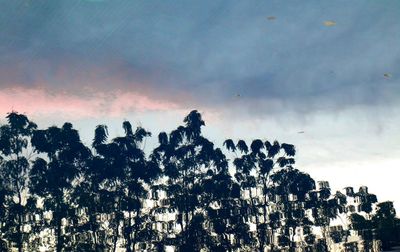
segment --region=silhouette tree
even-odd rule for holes
[[[201,135],[201,127],[205,125],[200,114],[195,109],[187,115],[184,120],[185,126],[180,126],[168,135],[162,132],[159,136],[159,141],[160,145],[154,150],[153,155],[162,169],[167,183],[167,196],[170,202],[168,208],[172,211],[176,213],[176,220],[179,226],[176,232],[176,238],[171,243],[181,251],[186,251],[187,246],[194,246],[193,241],[200,241],[191,239],[192,226],[193,227],[199,224],[191,224],[192,218],[206,219],[204,206],[206,207],[208,200],[202,198],[201,192],[203,191],[202,184],[208,171],[209,175],[227,168],[227,164],[225,158],[220,150],[214,148],[214,144]],[[209,243],[194,245],[198,247],[212,247],[213,245]],[[210,200],[211,195],[203,195]]]
[[[130,123],[126,121],[122,123],[125,131],[125,136],[114,138],[110,143],[106,143],[106,129],[103,125],[96,128],[93,146],[100,157],[96,161],[102,164],[98,165],[104,169],[100,183],[100,192],[103,198],[102,204],[108,206],[107,212],[115,216],[110,220],[113,231],[113,249],[115,252],[121,229],[125,242],[126,251],[134,251],[136,243],[146,238],[145,233],[148,233],[144,220],[146,219],[142,212],[143,205],[148,196],[146,184],[151,182],[159,176],[159,167],[153,162],[146,159],[145,155],[140,146],[145,137],[152,136],[149,132],[139,126],[134,133]]]
[[[74,246],[84,251],[104,251],[107,247],[106,237],[107,229],[104,224],[100,221],[106,212],[104,209],[105,204],[101,201],[102,197],[101,190],[101,183],[106,170],[106,163],[99,155],[93,155],[87,162],[87,166],[82,176],[82,180],[76,187],[72,193],[72,198],[78,209],[79,214],[76,216],[75,235],[74,240],[77,241]],[[103,125],[98,125],[95,131],[95,138],[92,146],[96,147],[100,144],[104,144],[108,136],[107,127]],[[102,140],[98,140],[101,136]],[[99,134],[105,134],[100,136]]]
[[[356,213],[352,213],[349,217],[352,229],[358,231],[358,234],[361,235],[364,240],[364,251],[373,251],[371,245],[371,241],[372,241],[374,237],[372,227],[372,221],[366,219],[361,215]]]
[[[228,168],[228,163],[224,154],[217,148],[214,152],[214,166],[210,166],[200,186],[199,191],[201,190],[203,196],[202,199],[203,208],[207,210],[207,220],[210,226],[210,231],[217,234],[217,243],[213,251],[233,251],[237,249],[245,249],[246,245],[251,246],[254,242],[250,234],[250,228],[243,217],[242,213],[246,214],[247,206],[242,206],[240,185],[230,176]]]
[[[185,240],[179,247],[179,251],[202,251],[206,248],[210,251],[219,251],[212,248],[215,248],[216,241],[204,227],[203,223],[205,222],[203,214],[195,214],[188,225],[185,230]]]
[[[94,153],[88,161],[87,166],[83,175],[84,179],[79,183],[73,192],[72,198],[74,202],[79,208],[80,216],[77,216],[80,220],[75,228],[77,237],[73,240],[77,240],[75,246],[80,247],[82,251],[104,251],[110,246],[107,242],[107,238],[109,234],[109,227],[105,223],[109,220],[107,219],[113,211],[111,204],[113,201],[109,199],[110,194],[104,189],[103,184],[107,173],[107,169],[110,166],[105,158],[96,152],[97,148],[104,149],[108,139],[108,130],[106,125],[98,125],[95,130],[95,134],[92,145]]]
[[[161,132],[158,136],[159,144],[147,156],[143,150],[144,140],[152,134],[139,126],[135,130],[127,120],[121,124],[126,134],[109,140],[107,125],[96,126],[91,150],[81,142],[78,132],[67,122],[60,128],[54,126],[41,130],[24,115],[13,112],[7,116],[7,124],[0,126],[0,251],[37,251],[41,247],[57,251],[115,251],[123,246],[127,252],[140,251],[165,251],[167,246],[172,246],[178,251],[292,251],[299,249],[306,251],[331,251],[330,244],[339,243],[347,250],[354,250],[355,243],[348,239],[350,229],[355,230],[362,236],[365,251],[372,251],[375,238],[382,240],[383,248],[387,249],[399,241],[400,221],[396,217],[392,202],[377,203],[376,195],[368,193],[367,187],[361,187],[356,194],[348,187],[345,195],[339,192],[332,194],[326,183],[320,183],[317,190],[314,181],[309,175],[294,168],[296,150],[292,144],[254,140],[249,145],[243,140],[235,141],[228,139],[222,144],[235,155],[230,161],[221,149],[215,147],[213,142],[202,135],[202,128],[205,124],[199,112],[193,109],[184,119],[184,124],[169,133]],[[349,229],[331,228],[331,220],[352,212]],[[347,196],[354,199],[358,208],[347,201]],[[322,229],[322,239],[314,230]],[[31,160],[35,153],[37,159]]]
[[[15,242],[19,252],[23,251],[24,244],[28,242],[28,233],[24,232],[24,226],[26,225],[25,216],[28,212],[30,205],[35,204],[28,195],[28,189],[29,173],[31,166],[29,162],[31,157],[29,142],[33,132],[37,128],[36,124],[30,121],[25,115],[12,112],[7,115],[7,124],[0,127],[0,152],[2,155],[1,160],[0,179],[2,182],[0,197],[3,209],[0,211],[5,218],[5,222],[2,226],[2,232],[4,237],[11,242]]]
[[[396,217],[396,212],[393,205],[393,202],[387,201],[386,202],[382,202],[377,205],[377,210],[375,214],[372,218],[373,227],[376,229],[378,239],[382,241],[382,250],[389,250],[394,244],[399,243],[400,233],[400,221]]]
[[[34,131],[32,139],[32,144],[36,152],[47,154],[47,158],[37,158],[30,173],[31,181],[31,189],[33,193],[43,200],[43,208],[47,211],[51,211],[52,215],[50,223],[51,228],[55,231],[55,247],[57,252],[62,251],[63,248],[71,245],[71,237],[73,237],[71,226],[68,226],[68,220],[70,225],[76,213],[71,200],[71,194],[80,181],[80,177],[84,172],[87,165],[87,161],[91,155],[90,151],[81,141],[78,133],[70,123],[66,123],[60,128],[53,126],[45,130],[38,130]],[[67,226],[63,227],[63,220],[67,222]]]
[[[281,146],[278,141],[274,141],[272,145],[268,140],[264,144],[260,139],[253,140],[249,148],[244,140],[239,140],[235,146],[232,140],[228,139],[224,143],[227,149],[235,152],[236,157],[233,162],[236,170],[235,175],[236,180],[240,183],[242,189],[248,196],[249,214],[253,216],[255,221],[257,237],[258,239],[259,251],[263,251],[268,242],[273,246],[272,241],[273,234],[268,235],[268,199],[271,174],[277,169],[283,169],[291,166],[294,162],[295,149],[293,145],[283,143]],[[241,155],[237,156],[236,150],[240,151]],[[260,221],[260,211],[262,219]]]
[[[279,211],[275,212],[275,216],[271,216],[271,219],[275,219],[271,224],[272,229],[280,227],[281,231],[279,235],[278,242],[280,247],[293,247],[294,237],[296,231],[298,227],[308,226],[312,223],[305,214],[305,210],[309,209],[306,204],[306,197],[310,191],[315,190],[315,181],[308,175],[290,166],[288,168],[282,169],[271,175],[271,180],[270,193],[272,201],[276,208],[281,209],[283,216],[278,215]],[[279,217],[281,218],[279,223]]]

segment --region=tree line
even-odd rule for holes
[[[185,117],[182,125],[168,133],[162,132],[158,134],[158,145],[147,154],[143,151],[143,142],[152,134],[140,126],[134,128],[129,121],[122,122],[125,135],[109,139],[107,125],[97,125],[91,146],[86,146],[81,140],[78,131],[68,122],[59,127],[53,126],[41,130],[26,115],[15,112],[8,113],[6,123],[0,126],[0,251],[81,251],[116,251],[123,247],[127,252],[138,251],[164,251],[169,246],[179,251],[263,251],[267,248],[273,251],[292,250],[300,245],[306,251],[328,251],[327,238],[341,243],[346,240],[349,230],[329,231],[330,222],[340,214],[348,211],[345,195],[339,192],[334,193],[328,188],[317,189],[316,183],[309,175],[294,168],[296,150],[292,144],[265,141],[258,139],[251,142],[227,140],[223,143],[224,150],[216,146],[200,132],[205,124],[200,113],[194,110]],[[356,213],[349,215],[352,229],[359,231],[366,242],[379,238],[387,248],[399,239],[399,223],[391,202],[377,203],[376,195],[359,192],[358,197],[362,198],[361,210],[367,213],[366,217]],[[298,229],[302,230],[302,241],[294,241]],[[317,227],[322,230],[322,239],[312,231]]]

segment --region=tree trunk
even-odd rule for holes
[[[264,251],[264,247],[263,236],[262,238],[260,233],[259,226],[259,221],[258,210],[254,204],[253,202],[253,198],[254,200],[251,189],[250,187],[249,193],[252,211],[253,209],[254,211],[256,222],[256,231],[259,242],[259,252],[263,252]]]
[[[17,228],[18,236],[18,252],[22,252],[23,251],[23,247],[22,230],[22,214],[19,209],[18,218],[18,224]]]
[[[93,214],[91,214],[90,217],[90,223],[91,227],[90,230],[91,228],[93,239],[95,252],[96,251],[98,250],[97,231],[95,227],[97,226],[93,223],[96,223],[96,216]]]
[[[140,204],[138,204],[138,206],[136,209],[135,217],[133,226],[134,226],[133,230],[128,234],[128,245],[129,249],[127,249],[127,252],[132,252],[136,251],[135,246],[137,242],[137,232],[139,229],[138,222],[139,224],[140,214]],[[129,214],[129,227],[132,227],[132,222],[131,224],[132,216],[130,211]],[[135,193],[135,199],[139,202],[140,202],[140,198],[139,198],[138,194]],[[133,234],[133,239],[132,237]]]
[[[181,232],[185,231],[184,230],[183,221],[183,214],[179,214],[178,217],[178,222],[181,228]]]
[[[61,232],[62,232],[62,221],[60,205],[61,205],[60,202],[62,202],[62,193],[56,195],[56,204],[55,209],[53,213],[53,218],[55,218],[56,224],[56,252],[61,252],[63,247],[63,240]]]
[[[23,251],[23,247],[22,228],[23,228],[22,223],[22,213],[23,215],[22,206],[22,196],[20,191],[19,190],[18,182],[17,181],[18,195],[18,200],[19,198],[18,207],[18,222],[17,226],[18,238],[18,252],[22,252]]]
[[[267,179],[263,178],[263,185],[264,193],[263,191],[264,201],[263,205],[264,211],[264,224],[268,223],[267,222],[267,195],[266,193],[267,189],[266,180]]]
[[[22,235],[23,232],[22,227],[23,229],[22,220],[23,208],[22,204],[22,200],[21,187],[19,183],[19,180],[20,178],[18,174],[17,177],[15,181],[15,183],[18,195],[18,202],[17,221],[17,234],[18,238],[17,244],[18,248],[18,252],[22,252],[23,250],[23,239]],[[19,167],[19,156],[17,153],[17,167]],[[16,169],[19,170],[19,168]]]
[[[132,249],[133,252],[136,251],[135,246],[137,242],[137,232],[139,229],[138,222],[139,224],[140,214],[140,208],[139,206],[136,210],[135,223],[134,222],[133,238],[132,244],[133,248],[132,247],[133,251]]]
[[[114,252],[116,252],[118,237],[119,239],[119,230],[120,222],[121,220],[119,215],[121,212],[121,199],[118,199],[117,204],[116,215],[115,214],[116,222],[117,222],[116,227],[114,231],[113,249]],[[123,219],[123,216],[122,217]]]
[[[56,250],[57,252],[61,252],[62,250],[63,244],[61,232],[62,226],[62,224],[60,216],[59,217],[57,213],[56,222],[57,223],[56,230],[56,240],[57,238]]]
[[[117,220],[116,228],[115,228],[114,232],[113,247],[113,252],[116,252],[116,248],[119,234],[119,220]]]
[[[128,232],[125,236],[127,242],[126,247],[126,251],[128,252],[132,252],[132,245],[131,232]],[[129,215],[128,230],[130,229],[132,225],[131,220],[132,216],[131,211],[129,211]],[[133,250],[134,252],[134,247]]]

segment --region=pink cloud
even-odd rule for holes
[[[50,115],[67,116],[71,118],[113,116],[120,116],[129,112],[158,111],[177,109],[178,105],[172,102],[157,100],[145,95],[132,92],[124,92],[119,90],[108,92],[96,92],[92,90],[89,94],[86,94],[88,90],[85,90],[85,94],[80,95],[63,92],[52,93],[45,89],[41,88],[29,89],[18,87],[13,87],[0,90],[0,113],[3,115],[13,110],[30,115]]]

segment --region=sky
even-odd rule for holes
[[[7,112],[14,110],[26,114],[42,128],[70,121],[81,133],[83,140],[90,144],[95,126],[99,124],[108,124],[111,137],[123,134],[121,124],[124,119],[150,130],[155,136],[161,131],[169,131],[181,124],[184,116],[194,109],[201,112],[206,122],[204,134],[220,146],[226,138],[251,140],[257,138],[293,143],[298,151],[296,168],[309,173],[317,180],[328,180],[334,190],[349,186],[367,185],[379,200],[392,200],[400,214],[400,190],[398,185],[400,158],[400,2],[388,0],[284,1],[222,1],[216,0],[186,1],[74,0],[0,0],[0,112],[3,124]],[[155,138],[148,140],[147,149],[156,144]]]

